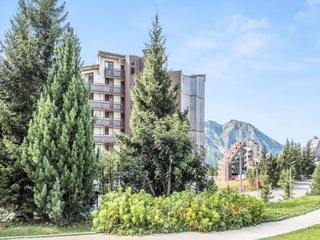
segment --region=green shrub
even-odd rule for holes
[[[163,233],[189,231],[196,231],[207,232],[217,230],[235,229],[245,226],[258,224],[262,221],[263,213],[263,203],[250,196],[236,193],[231,191],[217,193],[205,192],[198,194],[191,191],[187,191],[174,193],[168,197],[153,197],[143,191],[136,193],[132,193],[130,188],[123,192],[111,192],[106,194],[103,198],[102,204],[99,207],[93,214],[93,227],[95,231],[121,235],[139,235],[155,233]]]

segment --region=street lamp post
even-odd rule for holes
[[[258,173],[258,169],[256,165],[256,187],[257,195],[257,199],[259,199],[259,182]]]
[[[242,156],[241,150],[240,148],[239,161],[239,175],[240,173],[239,180],[239,192],[242,192],[242,161],[241,154]]]
[[[291,165],[290,167],[290,185],[289,198],[291,198],[292,194],[292,182],[291,184],[292,180],[292,174]]]

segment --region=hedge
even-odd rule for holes
[[[93,227],[96,232],[103,232],[111,234],[126,235],[141,235],[155,233],[166,233],[188,231],[199,231],[203,232],[220,231],[230,229],[238,229],[244,226],[255,225],[261,223],[263,216],[263,203],[254,197],[229,191],[213,193],[209,192],[205,192],[198,194],[191,191],[178,192],[174,193],[168,197],[155,197],[142,191],[138,193],[133,193],[129,187],[125,192],[109,192],[104,196],[101,204],[93,214]]]

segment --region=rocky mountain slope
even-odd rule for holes
[[[248,123],[235,120],[232,120],[222,125],[221,125],[213,121],[209,121],[205,122],[205,146],[207,150],[206,162],[210,163],[215,165],[218,160],[220,160],[224,152],[229,149],[232,144],[236,141],[253,139],[257,142],[261,150],[263,145],[267,146],[268,151],[273,154],[277,154],[281,152],[283,147],[281,144],[266,135],[252,125]]]

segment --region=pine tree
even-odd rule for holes
[[[200,188],[202,188],[202,181],[204,181],[207,170],[202,171],[202,167],[205,167],[202,158],[198,158],[189,136],[190,126],[185,113],[179,112],[177,101],[179,86],[171,87],[171,80],[170,73],[166,70],[165,40],[162,34],[162,28],[159,23],[158,13],[153,22],[150,32],[150,42],[146,45],[145,54],[145,63],[143,72],[135,77],[135,84],[131,94],[133,105],[130,121],[130,126],[132,130],[132,137],[122,135],[118,138],[118,142],[120,149],[122,180],[126,185],[130,185],[134,189],[144,189],[155,196],[162,195],[168,195],[175,191],[180,191],[186,188],[188,184],[194,183]]]
[[[316,167],[315,162],[315,157],[312,153],[311,149],[310,148],[311,143],[312,142],[308,141],[306,147],[303,149],[301,163],[301,174],[307,177],[311,176],[315,170]]]
[[[58,1],[50,0],[19,0],[17,13],[11,21],[11,29],[5,33],[4,40],[1,44],[0,67],[0,207],[9,209],[15,213],[15,218],[23,220],[30,220],[33,216],[35,210],[35,206],[33,202],[33,187],[32,183],[22,168],[20,161],[20,147],[24,138],[27,134],[28,124],[35,109],[37,101],[41,94],[43,86],[46,81],[54,45],[59,37],[62,27],[59,26],[64,20],[66,16],[62,14],[64,8],[64,4],[57,6]]]
[[[273,156],[271,153],[268,157],[268,175],[270,178],[271,183],[272,187],[273,188],[277,187],[280,179],[280,171],[278,161],[278,157],[277,155]]]
[[[282,189],[284,190],[283,199],[287,199],[291,197],[290,195],[291,191],[290,186],[291,186],[290,179],[290,171],[288,170],[283,170],[281,174],[279,183]]]
[[[312,176],[313,182],[311,189],[311,190],[310,194],[313,195],[320,195],[320,164],[318,164]]]
[[[93,122],[88,101],[89,94],[82,78],[80,67],[80,46],[78,38],[74,34],[72,28],[68,27],[62,38],[61,44],[55,51],[56,58],[43,95],[39,100],[37,108],[29,125],[28,135],[23,144],[22,159],[23,167],[34,184],[34,200],[41,213],[41,217],[57,223],[67,223],[80,219],[83,214],[89,211],[93,203],[93,179],[95,175],[97,165],[94,151],[93,132]]]
[[[269,200],[273,198],[272,193],[272,186],[271,181],[269,176],[263,172],[260,175],[260,183],[261,195],[260,193],[261,198],[264,202],[268,202]]]

